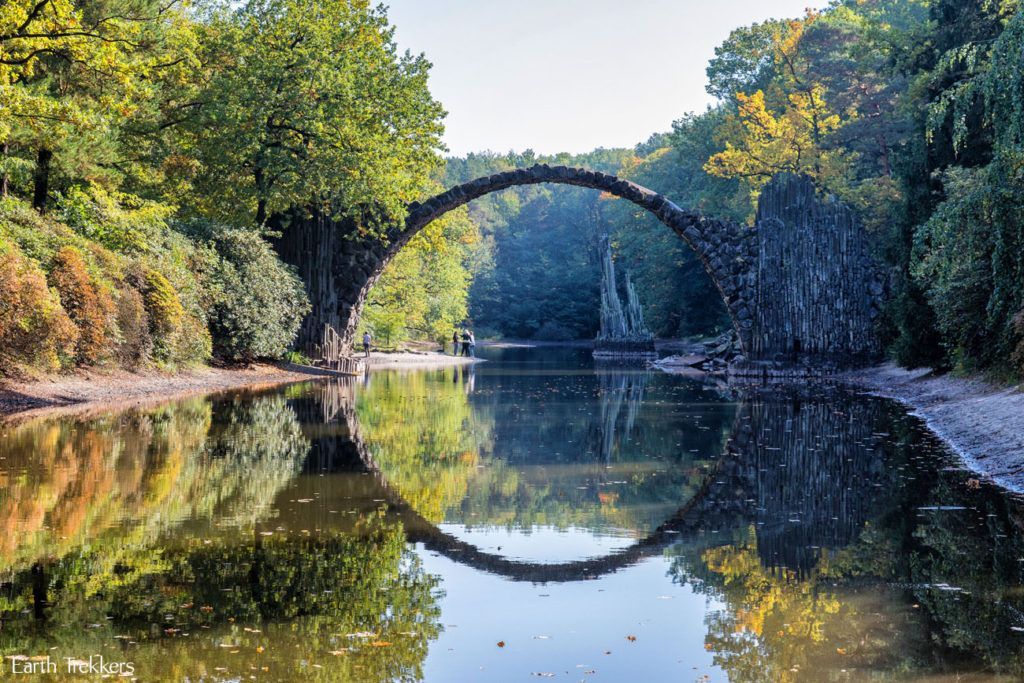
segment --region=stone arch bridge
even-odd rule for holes
[[[284,259],[296,266],[308,287],[315,309],[302,326],[299,344],[308,350],[320,339],[325,323],[340,331],[344,343],[350,350],[368,292],[397,253],[427,224],[448,212],[486,194],[521,185],[556,183],[590,188],[627,200],[652,213],[696,253],[727,307],[747,365],[768,362],[811,362],[849,365],[875,358],[880,350],[873,326],[883,300],[883,277],[870,256],[868,240],[856,216],[847,206],[818,193],[808,177],[778,175],[763,190],[753,226],[744,226],[678,206],[664,196],[627,180],[591,170],[561,166],[537,165],[530,168],[502,172],[459,185],[424,202],[410,204],[405,225],[397,226],[383,238],[358,238],[355,228],[318,214],[276,220],[281,235],[276,246]]]

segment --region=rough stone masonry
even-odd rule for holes
[[[448,211],[486,194],[519,185],[554,183],[587,187],[628,200],[647,210],[675,232],[695,251],[726,305],[739,338],[742,356],[732,369],[739,374],[783,373],[798,369],[855,365],[875,358],[880,351],[874,324],[884,296],[883,278],[871,258],[867,236],[854,212],[835,200],[821,196],[806,176],[778,175],[763,189],[754,226],[744,226],[682,208],[658,193],[618,177],[585,169],[542,165],[485,176],[453,188],[426,201],[410,205],[405,224],[392,229],[384,238],[359,236],[352,223],[335,221],[319,213],[295,215],[276,221],[281,234],[276,246],[284,259],[297,267],[309,290],[314,308],[300,332],[299,347],[308,349],[320,339],[325,323],[334,326],[351,347],[366,296],[392,258],[425,226]]]

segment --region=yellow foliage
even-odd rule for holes
[[[761,188],[773,175],[784,172],[810,175],[819,185],[840,193],[847,187],[853,155],[840,147],[828,145],[828,137],[853,117],[849,112],[845,118],[830,107],[825,86],[816,81],[800,48],[807,29],[817,21],[818,15],[810,10],[803,19],[789,22],[786,31],[779,31],[774,35],[773,56],[778,76],[765,91],[759,90],[751,94],[736,92],[737,110],[726,121],[717,135],[726,148],[706,160],[705,171],[714,176],[741,179],[747,187],[755,204]]]

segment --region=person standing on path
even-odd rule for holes
[[[461,335],[462,349],[462,356],[469,357],[470,347],[470,334],[468,329],[464,328]]]
[[[363,336],[363,345],[365,357],[368,358],[370,357],[370,351],[372,338],[370,332],[366,331]]]
[[[453,353],[454,357],[459,355],[459,341],[458,330],[454,330],[452,335]]]
[[[469,356],[475,358],[475,337],[471,329],[468,331],[469,337]]]

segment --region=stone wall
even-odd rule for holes
[[[773,179],[762,192],[756,218],[757,252],[755,264],[757,285],[753,305],[754,322],[747,357],[752,360],[820,367],[864,363],[876,358],[881,353],[875,324],[883,302],[883,281],[881,272],[872,259],[867,236],[854,212],[834,199],[820,195],[811,180],[803,176],[781,175]]]

